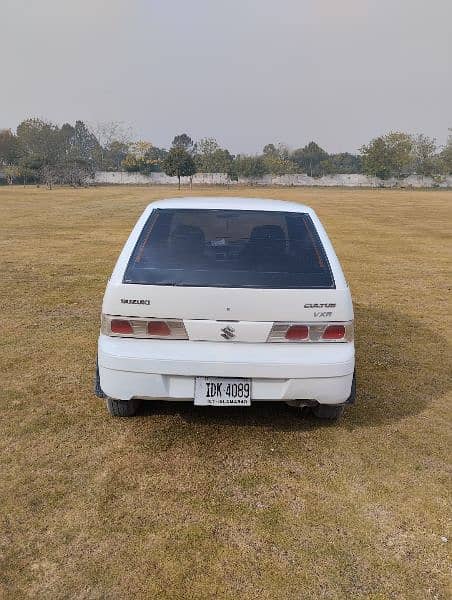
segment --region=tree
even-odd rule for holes
[[[153,165],[152,171],[162,171],[162,165],[163,161],[169,152],[166,149],[151,145],[151,146],[146,152],[144,158],[148,163]]]
[[[74,187],[84,185],[92,173],[88,167],[82,164],[78,164],[77,162],[62,162],[56,165],[44,165],[40,170],[40,181],[46,185],[50,189],[57,184],[70,185]]]
[[[265,172],[277,176],[294,173],[296,172],[296,165],[292,161],[280,158],[281,157],[269,155],[264,157],[263,160]]]
[[[11,165],[15,164],[18,160],[19,156],[19,150],[18,146],[17,137],[12,133],[10,129],[0,130],[0,165]]]
[[[180,180],[182,176],[190,176],[190,177],[196,173],[196,166],[193,158],[189,152],[184,148],[180,146],[173,146],[168,153],[163,162],[163,171],[169,176],[178,176],[178,186],[180,190]]]
[[[151,143],[143,140],[139,140],[129,144],[129,153],[136,157],[138,159],[142,159],[145,155],[148,150],[152,147]]]
[[[363,172],[368,175],[378,177],[382,179],[388,179],[392,174],[392,167],[391,160],[387,152],[387,149],[384,138],[380,136],[374,139],[367,145],[362,146],[360,149],[362,156],[363,168]]]
[[[175,148],[180,148],[185,150],[190,153],[193,149],[193,141],[189,135],[185,133],[181,133],[183,134],[176,135],[173,140],[172,143],[172,147]]]
[[[25,184],[33,182],[39,182],[40,178],[40,174],[41,170],[45,163],[41,158],[37,157],[25,157],[20,159],[18,164],[20,176],[23,180],[24,185]]]
[[[272,143],[265,146],[264,145],[262,159],[266,173],[270,173],[273,175],[282,175],[296,172],[296,167],[294,163],[290,158],[290,153],[288,147],[280,143],[276,146]]]
[[[52,189],[53,185],[57,183],[59,179],[59,170],[57,166],[51,165],[46,164],[41,167],[40,172],[40,181],[46,185],[48,189]]]
[[[323,174],[321,166],[322,161],[328,160],[328,153],[324,150],[315,142],[312,141],[303,148],[298,149],[293,152],[291,158],[298,168],[300,172],[306,173],[312,177],[317,177]]]
[[[210,169],[205,172],[220,173],[228,173],[230,169],[231,164],[233,161],[233,157],[227,149],[219,148],[214,151],[210,157],[209,162]]]
[[[140,162],[138,158],[132,154],[128,153],[124,158],[121,163],[121,166],[124,171],[129,172],[138,172],[140,167]]]
[[[129,144],[132,137],[132,134],[130,126],[120,121],[107,121],[103,122],[98,122],[89,128],[95,135],[102,147],[107,147],[114,141],[118,141],[125,144]]]
[[[117,164],[120,165],[127,151],[132,135],[131,128],[123,122],[117,121],[108,121],[104,122],[98,122],[91,127],[91,130],[95,135],[99,142],[99,151],[98,164],[101,169],[107,168],[106,167],[105,161],[109,161],[107,157],[110,149],[113,147],[114,143],[127,147],[124,156]]]
[[[110,171],[116,171],[120,169],[122,161],[127,157],[129,145],[118,140],[112,140],[107,146],[103,148],[101,160],[99,162],[99,166],[105,170]]]
[[[275,146],[272,142],[264,146],[263,151],[263,157],[277,157],[282,160],[289,160],[290,156],[289,148],[285,144],[279,143]]]
[[[264,162],[262,158],[258,156],[254,156],[238,155],[235,160],[235,170],[238,176],[250,179],[251,182],[263,176],[266,172],[265,166]]]
[[[100,145],[95,135],[88,128],[83,121],[77,120],[75,123],[73,141],[73,161],[88,168],[93,169],[96,165],[96,159],[99,155]]]
[[[194,146],[196,154],[207,156],[211,155],[220,148],[219,144],[215,138],[211,137],[212,138],[203,138],[198,142]]]
[[[138,142],[130,145],[130,151],[123,160],[121,165],[124,170],[131,172],[139,172],[146,175],[157,171],[161,171],[163,161],[167,154],[166,150],[161,148],[155,147],[151,144],[147,142]]]
[[[388,154],[391,159],[393,172],[396,177],[401,177],[410,173],[410,170],[412,166],[412,159],[413,141],[411,135],[401,132],[390,132],[385,137],[385,142]]]
[[[148,175],[153,172],[157,172],[162,170],[162,165],[163,161],[167,154],[167,150],[153,146],[150,143],[149,146],[144,153],[142,157],[138,159],[138,171],[143,174]]]
[[[18,166],[14,165],[8,165],[3,168],[3,170],[4,174],[8,183],[9,184],[13,184],[15,179],[17,179],[20,175],[20,170]]]
[[[88,128],[83,121],[77,120],[73,126],[66,122],[57,132],[58,138],[58,155],[56,161],[44,161],[43,167],[40,172],[42,182],[47,184],[50,189],[54,183],[64,183],[72,185],[81,185],[88,176],[93,174],[98,164],[100,153],[100,145],[95,135]]]
[[[44,163],[42,159],[38,157],[24,157],[19,160],[18,166],[19,170],[19,177],[21,177],[23,181],[24,185],[31,182],[39,182],[40,178],[40,173]]]
[[[76,162],[58,166],[56,172],[56,178],[54,182],[69,185],[75,187],[85,185],[88,179],[93,176],[92,170],[88,167],[82,164],[74,163]]]
[[[52,123],[36,118],[32,118],[21,122],[17,128],[17,139],[19,151],[23,158],[39,161],[43,164],[56,164],[60,153],[60,132],[57,126]]]
[[[72,185],[81,185],[89,175],[93,173],[97,165],[97,160],[100,154],[100,145],[95,135],[88,128],[83,121],[77,120],[74,126],[68,123],[63,124],[61,128],[54,124],[37,118],[24,120],[17,128],[17,142],[20,154],[19,167],[21,175],[25,182],[34,179],[43,181],[50,188],[56,183],[68,183]]]
[[[266,144],[263,149],[263,155],[266,156],[273,156],[277,154],[277,150],[274,144],[272,143],[268,144]]]
[[[228,173],[233,158],[227,149],[221,148],[215,138],[203,138],[196,144],[194,149],[195,153],[194,155],[197,171],[208,173]]]
[[[121,164],[123,169],[129,172],[143,172],[145,169],[145,157],[146,153],[153,145],[149,142],[140,140],[130,144],[128,153],[123,160]]]
[[[333,154],[319,164],[323,173],[328,174],[347,174],[362,173],[362,161],[360,156],[354,155],[346,152],[344,153]]]
[[[75,129],[72,125],[68,123],[64,123],[59,131],[59,161],[63,161],[70,160],[73,153],[74,140],[75,136]]]
[[[230,163],[226,172],[229,181],[238,181],[238,176],[237,163],[237,159],[233,156],[232,159]]]
[[[413,138],[413,145],[412,149],[413,155],[413,165],[415,173],[424,176],[430,176],[434,174],[437,168],[436,159],[437,144],[435,138],[430,138],[422,134],[420,134]]]
[[[450,133],[448,137],[448,141],[446,145],[441,152],[439,156],[440,166],[442,172],[446,175],[452,174],[452,128],[448,130]]]
[[[383,136],[377,137],[367,145],[363,146],[360,150],[362,155],[363,165],[363,170],[366,174],[386,179],[392,176],[401,177],[408,174],[412,168],[412,161],[413,141],[410,135],[402,132],[391,132]]]

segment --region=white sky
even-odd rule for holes
[[[452,0],[0,0],[0,54],[1,58],[0,99],[0,127],[15,127],[24,117],[39,116],[60,123],[80,119],[90,122],[116,120],[131,124],[136,136],[167,147],[176,133],[187,132],[195,139],[210,135],[234,152],[259,152],[265,143],[282,141],[292,147],[304,146],[312,138],[329,151],[355,151],[374,136],[393,130],[424,133],[444,143],[452,123]]]

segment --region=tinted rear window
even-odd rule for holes
[[[331,288],[335,286],[326,255],[310,216],[303,213],[245,210],[193,209],[155,209],[151,214],[142,232],[131,257],[124,276],[124,283],[176,286],[297,289],[304,288]]]

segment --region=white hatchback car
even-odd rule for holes
[[[159,399],[190,402],[202,406],[247,406],[256,401],[283,401],[293,406],[311,406],[315,415],[321,418],[335,419],[341,415],[344,406],[355,399],[355,357],[353,331],[353,309],[350,291],[331,243],[314,210],[298,203],[250,198],[187,197],[154,202],[147,207],[131,233],[118,259],[104,296],[95,389],[98,396],[106,398],[109,412],[117,416],[133,416],[141,400]]]

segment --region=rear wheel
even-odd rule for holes
[[[94,379],[94,394],[99,398],[106,398],[106,394],[103,391],[100,384],[99,368],[98,363],[97,356],[96,358],[96,367]]]
[[[346,404],[354,404],[356,400],[356,372],[354,372],[352,381],[351,392],[349,397],[346,402]]]
[[[343,413],[344,409],[343,405],[320,405],[313,407],[313,413],[317,418],[331,420],[336,420],[340,418]]]
[[[136,400],[119,400],[111,398],[107,398],[106,403],[109,414],[113,416],[126,417],[130,417],[135,416],[139,407],[139,402]]]

